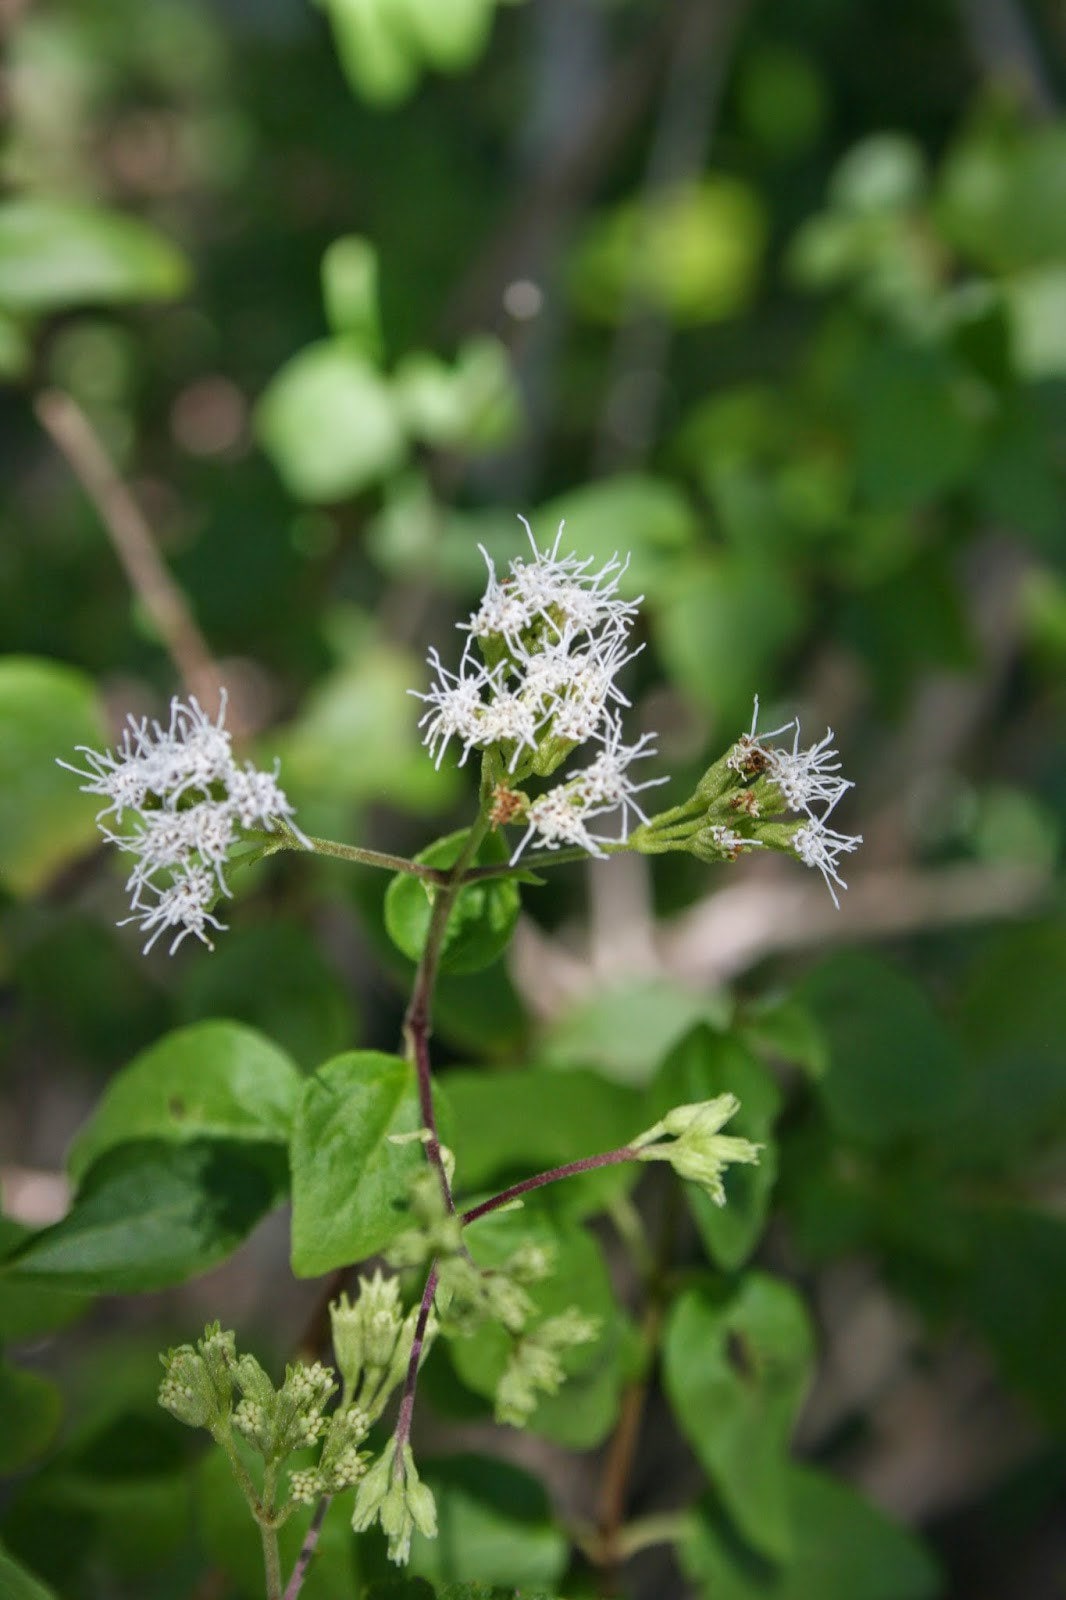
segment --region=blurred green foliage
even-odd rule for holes
[[[754,888],[679,970],[615,974],[591,962],[572,989],[533,959],[496,966],[518,908],[512,891],[486,892],[454,934],[462,948],[438,994],[437,1038],[461,1190],[471,1195],[627,1139],[680,1100],[738,1093],[737,1131],[766,1145],[761,1166],[730,1173],[725,1210],[686,1192],[672,1213],[654,1179],[613,1167],[476,1228],[477,1250],[500,1260],[531,1230],[558,1250],[560,1273],[536,1289],[548,1312],[579,1304],[603,1319],[603,1340],[573,1352],[570,1382],[534,1414],[534,1433],[579,1451],[608,1441],[634,1383],[652,1395],[627,1507],[634,1521],[692,1506],[651,1578],[623,1576],[622,1593],[694,1591],[721,1600],[889,1600],[1043,1594],[1051,1503],[1063,1494],[1061,1345],[1066,1277],[1061,1190],[1066,1108],[1066,939],[1060,922],[1066,641],[1066,125],[983,59],[968,5],[789,0],[742,8],[705,149],[683,141],[670,184],[648,178],[670,125],[679,43],[650,0],[322,0],[61,0],[16,10],[8,28],[0,242],[0,505],[0,1156],[6,1166],[59,1169],[69,1133],[72,1207],[61,1222],[0,1220],[0,1468],[19,1474],[1,1504],[0,1593],[22,1600],[185,1596],[215,1567],[219,1594],[258,1595],[258,1539],[213,1458],[194,1464],[154,1408],[148,1351],[188,1330],[190,1301],[110,1298],[168,1290],[222,1262],[291,1195],[293,1271],[321,1275],[387,1243],[420,1149],[384,1137],[418,1128],[418,1107],[392,1049],[429,901],[414,879],[389,889],[335,863],[291,861],[242,871],[219,950],[140,959],[121,917],[120,870],[94,856],[93,803],[53,761],[104,743],[126,710],[159,714],[177,684],[148,612],[130,591],[96,513],[35,419],[34,397],[54,387],[73,397],[134,489],[265,757],[275,755],[306,828],[413,853],[470,821],[465,775],[427,759],[416,728],[427,644],[451,663],[484,569],[521,548],[516,509],[598,561],[631,551],[623,592],[644,597],[645,649],[630,671],[636,719],[656,729],[679,794],[763,704],[833,720],[859,792],[842,807],[868,835],[841,926],[853,950],[826,952],[824,922],[783,899],[762,942],[756,894],[792,885],[739,865],[723,889]],[[889,1399],[929,1371],[949,1399],[924,1399],[935,1435],[963,1428],[945,1377],[970,1362],[1009,1420],[974,1472],[907,1503],[941,1560],[849,1486],[889,1444],[878,1389],[847,1391],[833,1424],[793,1434],[804,1393],[827,1393],[850,1336],[827,1307],[835,1275],[860,1268],[907,1322]],[[410,1600],[522,1585],[575,1596],[593,1592],[597,1551],[527,1468],[445,1453],[425,1470],[438,1495],[442,1540],[416,1543]],[[491,1327],[442,1354],[423,1396],[443,1442],[449,1418],[485,1418],[506,1345]],[[343,1516],[329,1524],[306,1600],[391,1592],[375,1540],[352,1544]],[[284,1356],[293,1280],[243,1255],[241,1312]],[[522,893],[526,913],[578,950],[582,880],[573,872]],[[716,880],[668,862],[654,892],[668,952]],[[1052,95],[1066,87],[1060,23],[1037,3],[1018,8]],[[1008,1497],[1019,1460],[1042,1488]]]

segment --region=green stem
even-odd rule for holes
[[[276,1528],[272,1525],[260,1524],[266,1582],[266,1600],[282,1600],[282,1577],[279,1546]]]
[[[314,853],[360,864],[391,872],[412,875],[431,883],[442,884],[447,881],[448,874],[440,869],[424,865],[405,857],[347,844],[337,841],[308,836]],[[305,850],[303,846],[295,835],[287,834],[283,848]]]

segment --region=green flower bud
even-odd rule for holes
[[[724,1205],[726,1198],[721,1174],[729,1163],[758,1163],[761,1146],[739,1137],[722,1135],[719,1131],[739,1109],[739,1101],[732,1094],[724,1094],[709,1101],[679,1106],[631,1143],[640,1160],[665,1160],[671,1164],[679,1176],[702,1187],[718,1205]]]
[[[190,1426],[214,1429],[229,1415],[232,1405],[236,1364],[235,1333],[221,1330],[218,1322],[207,1326],[196,1348],[187,1344],[171,1350],[160,1357],[165,1373],[159,1392],[159,1403],[180,1421]]]
[[[352,1522],[353,1531],[364,1532],[377,1520],[389,1541],[388,1558],[397,1564],[404,1564],[409,1560],[411,1539],[415,1528],[431,1539],[437,1535],[436,1508],[432,1492],[419,1479],[410,1445],[406,1444],[397,1458],[397,1441],[393,1435],[377,1460],[364,1475],[357,1490]]]

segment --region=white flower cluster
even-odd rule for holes
[[[591,764],[533,801],[523,812],[529,827],[512,857],[514,861],[532,839],[535,848],[581,847],[596,856],[615,836],[590,829],[589,822],[620,813],[623,839],[627,838],[630,812],[646,821],[634,796],[666,778],[635,784],[627,773],[632,761],[654,754],[652,735],[624,745],[619,710],[630,704],[614,680],[642,646],[630,651],[626,639],[640,602],[621,599],[617,590],[628,564],[614,557],[596,572],[592,558],[558,554],[563,523],[550,550],[540,551],[527,521],[523,518],[533,558],[512,560],[503,579],[482,547],[490,576],[480,606],[461,627],[469,636],[457,672],[447,671],[434,649],[429,659],[437,680],[427,694],[418,694],[428,707],[420,722],[426,743],[438,766],[452,737],[462,746],[461,766],[472,750],[502,747],[510,773],[515,773],[525,751],[533,754],[548,741],[563,749],[594,741],[603,746]],[[474,657],[475,643],[484,660]]]
[[[832,748],[833,733],[830,728],[819,742],[801,750],[799,717],[770,732],[756,733],[760,702],[756,696],[751,730],[738,740],[726,763],[734,770],[749,773],[756,769],[763,770],[776,786],[790,809],[807,817],[792,839],[792,845],[803,864],[820,871],[835,905],[840,907],[836,887],[847,888],[836,867],[841,855],[853,852],[862,842],[862,835],[848,835],[826,826],[826,820],[853,782],[841,777],[838,752]],[[771,745],[766,741],[793,732],[791,748]]]
[[[97,818],[105,838],[138,858],[127,884],[133,915],[119,924],[135,922],[150,936],[145,946],[146,953],[165,930],[174,931],[171,954],[190,932],[213,949],[206,928],[224,929],[210,909],[219,894],[229,895],[222,868],[241,828],[273,831],[281,821],[310,849],[292,820],[294,814],[273,773],[236,763],[225,724],[225,693],[215,723],[192,696],[187,703],[173,697],[168,726],[130,717],[115,752],[78,747],[86,759],[87,770],[59,763],[86,781],[81,788],[106,800]],[[126,812],[133,814],[133,830],[119,835],[100,820],[111,816],[120,825]]]

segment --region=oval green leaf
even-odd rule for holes
[[[461,890],[453,907],[443,944],[440,966],[441,973],[469,974],[487,967],[501,955],[510,939],[520,908],[519,888],[513,880],[502,878],[478,882]],[[403,873],[392,880],[386,893],[384,911],[386,928],[395,945],[415,963],[421,958],[431,918],[435,887],[412,875]],[[451,867],[458,859],[466,841],[467,829],[435,841],[415,858],[419,863],[440,868]],[[489,833],[475,857],[479,865],[503,864],[509,858],[506,843],[499,834]]]
[[[8,311],[43,314],[85,304],[101,304],[174,298],[184,292],[191,275],[186,258],[169,239],[139,219],[99,207],[43,198],[21,198],[0,205],[0,304]]]
[[[84,851],[97,839],[94,799],[80,792],[77,776],[57,766],[57,757],[78,764],[77,745],[101,748],[107,743],[102,715],[90,679],[71,667],[44,659],[11,656],[0,660],[0,884],[14,894],[27,897],[40,890],[61,867]]]
[[[416,1132],[423,1126],[415,1077],[411,1065],[399,1058],[375,1052],[351,1052],[327,1062],[306,1082],[296,1114],[291,1146],[293,1206],[292,1267],[297,1276],[317,1276],[380,1252],[407,1223],[406,1205],[410,1181],[426,1161],[419,1142],[393,1143],[389,1136]]]
[[[289,1056],[254,1030],[229,1021],[211,1021],[176,1030],[145,1051],[111,1080],[91,1119],[76,1137],[68,1157],[68,1170],[77,1181],[106,1150],[137,1140],[158,1139],[182,1143],[207,1137],[287,1144],[303,1079]]]
[[[743,1536],[762,1553],[776,1560],[788,1560],[794,1543],[789,1494],[788,1441],[809,1380],[813,1351],[812,1333],[804,1306],[791,1286],[767,1276],[751,1272],[727,1300],[709,1291],[690,1291],[675,1302],[668,1320],[664,1348],[664,1385],[678,1423]]]
[[[165,1288],[198,1275],[230,1254],[285,1191],[284,1163],[277,1146],[230,1140],[200,1140],[179,1146],[152,1139],[108,1150],[87,1172],[71,1210],[62,1221],[33,1235],[0,1269],[0,1294],[8,1274],[14,1282],[50,1283],[57,1288],[122,1293]]]

